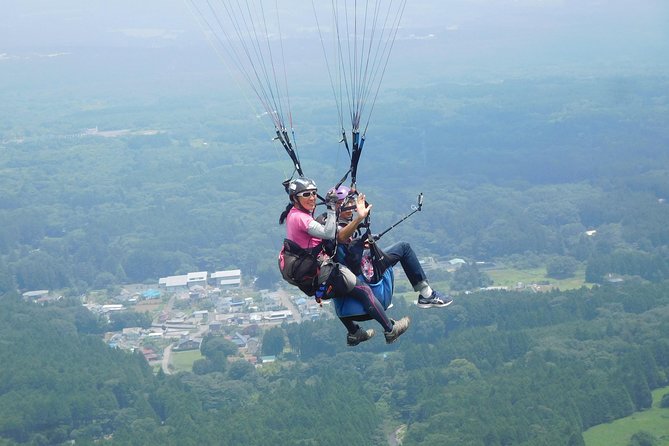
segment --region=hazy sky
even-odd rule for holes
[[[644,71],[665,71],[669,61],[669,0],[408,0],[399,39],[410,44],[400,45],[393,56],[393,64],[410,63],[424,65],[426,71],[471,71],[479,68],[490,71],[503,67],[556,66],[569,70],[576,66],[615,70],[644,65]],[[50,52],[69,51],[87,47],[162,47],[187,48],[206,45],[204,37],[184,0],[8,0],[0,17],[0,62],[6,63],[13,55],[34,51]],[[286,26],[292,32],[304,35],[314,31],[314,19],[310,0],[279,0],[281,7],[289,11],[292,22]],[[330,1],[315,0],[323,5]]]

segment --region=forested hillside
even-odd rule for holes
[[[154,376],[143,356],[109,348],[98,336],[85,333],[94,317],[77,303],[63,302],[46,307],[24,302],[10,296],[2,296],[0,302],[0,444],[60,445],[74,439],[77,444],[142,445],[264,444],[316,444],[339,445],[342,441],[354,444],[374,444],[379,418],[374,403],[362,389],[362,382],[349,382],[345,368],[336,368],[316,377],[300,367],[282,368],[265,375],[257,374],[252,368],[230,366],[226,373],[217,372],[202,376],[188,374],[174,377]]]
[[[420,254],[471,260],[503,260],[528,266],[545,266],[554,261],[587,267],[587,281],[600,282],[610,273],[659,281],[669,277],[667,244],[669,240],[668,136],[667,77],[633,75],[591,78],[563,77],[538,78],[524,77],[496,82],[461,83],[441,82],[388,91],[381,99],[360,166],[359,185],[374,205],[373,224],[378,232],[409,211],[419,191],[426,195],[423,213],[385,236],[387,241],[410,239]],[[79,85],[48,94],[36,87],[30,94],[33,105],[29,113],[18,104],[25,99],[5,93],[0,118],[0,290],[68,289],[73,293],[130,282],[156,282],[159,277],[191,271],[237,267],[265,288],[279,280],[274,261],[284,231],[276,223],[286,198],[280,182],[290,174],[287,157],[248,111],[248,104],[204,81],[169,95],[160,83],[133,97],[123,92],[123,84],[115,85],[116,100]],[[332,104],[313,90],[294,99],[295,115],[302,117],[297,128],[303,167],[325,188],[335,183],[347,168],[345,152],[337,143],[336,126],[328,124]]]
[[[0,444],[60,444],[75,438],[77,444],[150,445],[246,444],[251,445],[290,444],[338,445],[343,443],[385,445],[393,431],[406,425],[403,445],[583,445],[582,430],[649,407],[652,389],[669,384],[669,285],[637,283],[541,294],[492,292],[464,295],[448,310],[421,310],[399,303],[395,312],[412,315],[413,326],[395,347],[374,340],[346,352],[340,322],[330,321],[283,325],[285,343],[293,349],[272,366],[255,370],[235,361],[216,371],[153,376],[142,357],[109,349],[95,334],[86,334],[95,324],[90,314],[76,303],[62,302],[43,307],[5,295],[0,302]]]

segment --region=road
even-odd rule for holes
[[[162,362],[161,366],[163,371],[166,375],[171,374],[171,371],[169,367],[171,361],[171,357],[172,349],[173,344],[170,344],[164,349],[163,354]]]
[[[295,305],[290,298],[291,294],[285,290],[281,289],[270,294],[279,298],[281,305],[288,309],[291,313],[294,321],[298,323],[302,322],[302,317],[298,309]]]
[[[163,314],[170,314],[172,310],[174,303],[176,299],[176,295],[172,295],[171,297],[165,306],[160,313],[156,314],[156,315],[153,320],[153,325],[158,325],[162,323],[160,320],[160,316]]]

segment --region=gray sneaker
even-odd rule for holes
[[[445,295],[435,290],[434,289],[429,299],[419,295],[417,302],[417,306],[421,308],[444,307],[449,305],[454,301],[447,295]]]
[[[401,335],[409,328],[410,322],[410,318],[405,316],[401,319],[397,321],[393,321],[393,329],[389,332],[384,332],[385,339],[387,344],[390,344],[396,341],[399,337]]]
[[[347,336],[347,346],[355,346],[362,342],[366,341],[370,339],[375,335],[375,330],[371,329],[364,330],[363,328],[359,327],[357,331],[353,334],[349,333]]]

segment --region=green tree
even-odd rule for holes
[[[16,285],[14,281],[14,277],[11,272],[7,264],[0,257],[0,295],[9,292],[16,290]]]
[[[235,380],[241,380],[246,379],[252,375],[255,371],[254,365],[245,360],[241,359],[232,362],[228,368],[227,374],[230,379]]]
[[[202,354],[208,357],[216,356],[217,354],[221,354],[227,357],[236,354],[238,350],[235,344],[221,336],[212,335],[208,335],[202,342],[201,350]]]
[[[567,444],[567,446],[585,446],[585,442],[581,433],[579,432],[573,432],[569,437]]]
[[[285,345],[284,332],[282,328],[278,327],[272,327],[264,333],[262,340],[262,346],[261,350],[263,355],[276,355],[280,354],[283,350]]]
[[[575,273],[578,267],[578,263],[574,258],[563,256],[553,256],[547,263],[546,267],[548,276],[557,279],[565,279],[574,276]]]
[[[479,379],[481,375],[476,365],[469,361],[461,358],[462,359],[453,359],[445,370],[444,375],[449,382],[454,382],[471,381]]]
[[[212,360],[205,358],[202,358],[195,360],[192,366],[192,370],[194,374],[199,375],[204,375],[218,370],[217,369],[216,365]]]
[[[648,432],[644,431],[640,431],[633,434],[627,446],[655,446],[658,444],[658,440],[655,436]]]
[[[131,311],[123,311],[119,312],[112,312],[109,317],[110,322],[108,327],[109,331],[119,331],[124,328],[133,327],[150,328],[152,321],[148,313],[139,313]]]
[[[256,288],[272,288],[281,278],[276,261],[273,259],[265,259],[257,264],[256,272],[257,280],[255,284]]]
[[[200,348],[201,353],[205,356],[208,362],[199,364],[196,373],[201,373],[207,371],[217,371],[222,372],[227,368],[228,362],[227,357],[237,353],[238,349],[235,344],[221,336],[209,335],[204,338]]]
[[[20,260],[15,267],[16,280],[19,287],[25,290],[48,289],[58,289],[67,287],[70,283],[66,264],[60,259],[48,253],[39,251],[35,251]]]
[[[453,273],[451,284],[451,289],[459,291],[466,290],[474,290],[479,288],[489,286],[493,282],[486,273],[481,272],[475,264],[464,264]]]
[[[660,407],[663,408],[669,408],[669,393],[667,393],[663,395],[660,402]]]

